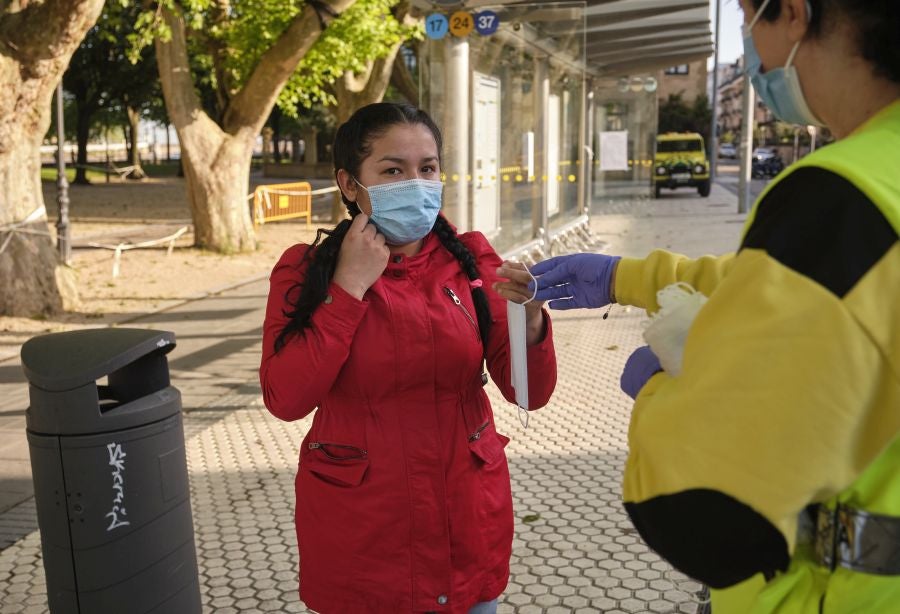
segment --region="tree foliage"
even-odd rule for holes
[[[421,24],[407,25],[398,21],[391,10],[399,0],[362,0],[354,5],[331,26],[324,37],[313,47],[303,60],[294,76],[288,83],[279,98],[279,106],[286,112],[299,104],[308,107],[318,101],[332,106],[335,102],[327,87],[345,72],[360,73],[365,71],[367,62],[386,57],[395,46],[414,38],[422,38],[424,34]]]
[[[221,119],[232,98],[244,85],[261,58],[307,3],[296,0],[180,0],[160,0],[159,4],[144,10],[135,20],[136,30],[128,37],[133,58],[157,36],[165,40],[170,34],[159,17],[159,5],[181,9],[188,30],[192,71],[205,109],[214,118]],[[369,61],[385,57],[397,43],[424,36],[421,27],[401,24],[390,12],[399,0],[359,0],[334,20],[304,57],[280,93],[277,103],[282,112],[289,117],[296,117],[298,106],[308,108],[318,103],[334,104],[327,86],[346,71],[362,72]]]
[[[668,99],[659,106],[659,132],[698,132],[708,141],[712,118],[712,113],[707,96],[703,94],[698,96],[690,105],[685,102],[681,93],[669,95]]]
[[[154,108],[161,107],[161,96],[155,59],[151,49],[147,48],[138,54],[130,54],[131,46],[127,39],[134,31],[134,22],[142,9],[127,0],[111,0],[104,5],[103,11],[74,54],[64,76],[64,88],[71,94],[76,108],[75,117],[79,150],[76,183],[87,183],[84,166],[87,162],[85,149],[89,138],[108,132],[112,125],[122,126],[131,146],[133,161],[138,159],[133,152],[137,139],[134,123],[139,116],[145,116]],[[142,176],[142,171],[138,168],[132,176]]]

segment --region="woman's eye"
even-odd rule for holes
[[[390,168],[385,171],[385,174],[387,174],[391,176],[395,176],[400,174],[402,173],[401,169],[397,168]]]
[[[427,174],[431,174],[436,172],[436,168],[433,166],[426,166],[421,169],[421,173]]]

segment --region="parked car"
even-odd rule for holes
[[[723,143],[719,146],[719,150],[718,154],[720,158],[737,159],[737,150],[735,145],[731,143]]]
[[[697,133],[665,133],[657,136],[653,181],[655,197],[659,198],[662,188],[675,189],[681,187],[695,187],[701,196],[706,197],[710,194],[709,162],[706,155],[703,137]]]
[[[782,159],[774,148],[768,147],[757,147],[753,152],[752,157],[751,172],[752,178],[768,178],[773,177],[780,173],[784,168],[784,164]]]
[[[770,147],[758,147],[753,150],[752,155],[753,159],[763,161],[770,159],[777,156],[777,153],[775,149]]]

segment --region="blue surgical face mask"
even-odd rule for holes
[[[385,237],[388,244],[402,245],[414,242],[422,238],[432,230],[440,208],[443,186],[442,182],[422,179],[416,179],[382,184],[366,187],[354,178],[357,184],[368,192],[372,210],[370,218],[377,228]]]
[[[761,60],[755,47],[751,32],[771,0],[764,0],[750,24],[743,27],[745,69],[760,97],[778,118],[785,122],[802,125],[823,125],[810,109],[804,96],[796,68],[792,63],[801,43],[798,41],[791,51],[784,67],[771,69],[763,73]],[[811,6],[807,1],[807,17],[811,18]]]

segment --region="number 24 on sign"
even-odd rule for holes
[[[474,29],[474,21],[471,14],[463,11],[459,11],[450,16],[450,30],[452,34],[458,37],[465,37]]]

